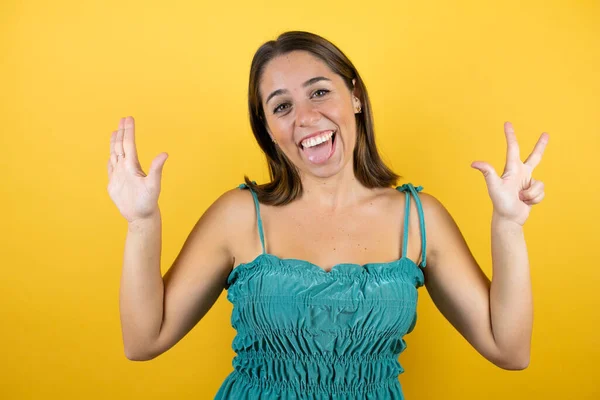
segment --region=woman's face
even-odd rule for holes
[[[347,165],[352,169],[352,160],[356,139],[356,129],[355,112],[360,103],[353,95],[340,76],[331,71],[325,63],[306,51],[294,51],[274,58],[266,66],[259,85],[262,103],[266,119],[267,129],[281,151],[291,160],[301,173],[323,178],[335,175]]]

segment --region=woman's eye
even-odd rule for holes
[[[277,113],[285,110],[284,106],[289,106],[289,103],[285,103],[278,105],[273,111],[273,113]]]
[[[324,89],[320,89],[316,91],[315,91],[313,95],[317,95],[317,96],[318,97],[322,97],[326,94],[329,93],[329,90]],[[316,94],[321,93],[322,93],[322,95],[318,95]]]
[[[286,110],[290,108],[291,107],[290,103],[282,103],[273,109],[273,113],[276,114]],[[313,92],[313,96],[318,97],[322,97],[329,93],[330,91],[326,89],[320,89]]]

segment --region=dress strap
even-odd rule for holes
[[[414,187],[412,183],[407,183],[396,187],[396,190],[406,193],[406,199],[404,228],[402,252],[402,256],[405,257],[407,253],[408,243],[409,216],[410,210],[410,198],[411,194],[414,197],[419,217],[422,243],[422,261],[420,265],[425,268],[426,264],[426,236],[424,216],[421,202],[418,195],[419,191],[423,190],[423,186]]]
[[[246,183],[243,183],[238,186],[238,188],[243,189],[249,189],[253,197],[257,218],[259,235],[262,247],[263,254],[266,254],[265,248],[263,228],[262,223],[258,198],[256,194]],[[257,184],[253,180],[252,183]]]

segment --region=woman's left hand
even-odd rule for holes
[[[532,152],[524,163],[520,160],[520,152],[512,124],[506,121],[504,127],[507,143],[507,155],[503,175],[499,177],[492,166],[486,162],[476,161],[470,165],[482,172],[486,181],[489,194],[493,204],[493,211],[499,218],[517,223],[523,226],[529,215],[532,205],[540,203],[544,197],[544,186],[543,182],[533,179],[532,172],[539,163],[549,139],[548,133],[542,133]]]

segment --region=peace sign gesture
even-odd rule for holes
[[[544,183],[532,178],[532,173],[534,169],[540,162],[549,138],[547,133],[542,133],[532,152],[525,162],[521,162],[519,147],[513,127],[510,122],[505,122],[504,127],[507,143],[507,155],[503,175],[499,177],[492,166],[486,162],[476,161],[471,164],[472,167],[481,171],[486,181],[488,192],[493,204],[494,213],[502,219],[512,221],[523,226],[528,217],[533,204],[538,204],[544,197]]]

